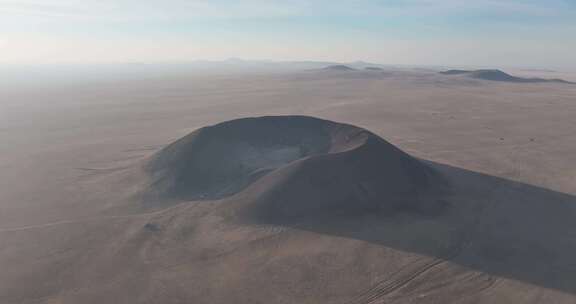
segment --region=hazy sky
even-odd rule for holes
[[[251,59],[298,60],[328,60],[343,61],[362,60],[398,64],[508,65],[551,67],[567,66],[576,67],[576,0],[337,0],[31,0],[0,0],[0,63],[123,62],[158,62],[239,57]]]

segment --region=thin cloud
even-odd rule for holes
[[[389,17],[400,16],[445,16],[467,14],[493,14],[497,15],[516,14],[536,17],[559,16],[574,12],[574,6],[565,1],[559,0],[538,1],[516,0],[491,0],[477,1],[455,0],[396,0],[378,1],[374,0],[352,1],[304,0],[281,1],[261,0],[168,0],[162,1],[154,0],[101,0],[97,1],[87,0],[0,0],[0,16],[7,18],[61,18],[135,21],[140,20],[171,20],[197,18],[202,19],[269,19],[286,17],[343,16],[384,16]]]
[[[102,0],[98,1],[82,0],[50,0],[42,1],[20,0],[0,0],[0,15],[16,14],[21,17],[42,17],[95,19],[132,20],[149,19],[149,20],[173,18],[268,18],[297,15],[301,12],[302,5],[285,4],[279,1],[248,0],[234,1],[188,1],[180,0],[158,1],[143,0],[139,1],[131,0]]]
[[[387,1],[369,1],[343,2],[335,3],[330,6],[328,2],[320,1],[314,1],[316,6],[323,4],[333,13],[340,13],[357,14],[391,16],[447,16],[461,14],[491,14],[495,15],[516,14],[520,14],[534,17],[563,15],[569,13],[574,13],[574,6],[570,5],[565,1],[561,0],[534,1],[510,0],[491,0],[477,1],[455,0],[389,0]]]

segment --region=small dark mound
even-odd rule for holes
[[[547,82],[564,83],[571,83],[561,79],[554,79],[532,78],[525,78],[513,76],[504,72],[500,70],[492,69],[483,69],[481,70],[475,70],[471,71],[463,70],[451,70],[440,72],[440,74],[447,75],[465,75],[471,78],[483,80],[496,81],[504,82],[527,83],[543,83]]]
[[[322,69],[322,70],[331,71],[355,71],[355,69],[345,65],[331,65]]]
[[[523,78],[515,77],[502,71],[498,70],[478,70],[470,72],[470,76],[473,78],[486,80],[497,81],[502,81],[519,82],[523,80]]]
[[[466,75],[472,78],[485,80],[500,81],[508,81],[517,82],[523,78],[516,77],[512,76],[502,71],[498,70],[476,70],[472,71],[462,70],[450,70],[439,73],[446,75]]]
[[[156,224],[150,223],[148,223],[144,225],[144,229],[151,232],[157,232],[161,230],[159,226]]]
[[[322,213],[353,213],[371,210],[410,210],[429,213],[435,212],[438,207],[431,203],[423,204],[420,198],[438,181],[434,172],[424,164],[367,130],[353,126],[305,116],[271,116],[267,117],[238,119],[199,129],[158,152],[146,166],[152,180],[148,193],[157,197],[185,200],[209,200],[231,198],[239,209],[234,213],[241,213],[268,219],[284,219]]]
[[[370,71],[382,71],[385,70],[379,67],[366,67],[365,70]]]

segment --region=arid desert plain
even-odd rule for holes
[[[298,67],[275,70],[213,72],[202,70],[148,73],[113,80],[99,79],[6,85],[0,88],[0,304],[90,304],[95,303],[168,304],[236,304],[521,303],[576,303],[576,85],[562,82],[501,81],[442,74],[435,68],[328,69]],[[546,71],[506,70],[516,76],[576,81],[576,73]],[[257,177],[245,175],[239,180],[220,179],[219,174],[231,174],[231,163],[258,169]],[[208,129],[177,141],[196,129],[235,119],[268,116]],[[426,191],[411,191],[421,186],[420,178],[426,179]]]

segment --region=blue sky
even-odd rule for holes
[[[426,65],[491,65],[576,68],[576,0],[489,0],[483,1],[453,0],[292,0],[288,1],[262,0],[0,0],[0,63],[49,63],[148,62],[175,62],[199,59],[223,59],[229,57],[241,57],[251,59],[295,60],[375,61],[380,63]]]

